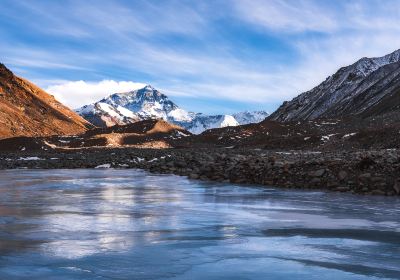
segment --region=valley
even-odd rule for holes
[[[399,50],[380,58],[364,58],[347,67],[343,67],[317,87],[287,102],[270,115],[262,111],[210,116],[186,111],[179,107],[165,95],[151,86],[130,92],[113,94],[93,104],[84,106],[71,113],[83,125],[80,131],[66,131],[65,135],[56,131],[47,136],[45,132],[35,138],[28,134],[0,140],[0,169],[29,168],[51,169],[62,168],[139,168],[158,173],[169,173],[181,175],[194,179],[307,189],[321,189],[345,192],[393,196],[400,194],[400,93]]]

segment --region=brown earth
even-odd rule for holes
[[[97,128],[89,130],[85,133],[73,136],[60,136],[38,137],[33,138],[25,137],[17,137],[0,140],[0,151],[27,151],[59,149],[71,149],[103,147],[122,147],[145,148],[154,148],[159,149],[176,147],[182,137],[190,137],[192,134],[180,127],[161,120],[145,120],[139,122],[122,126],[117,126],[105,128]]]
[[[398,115],[392,113],[379,118],[367,119],[350,118],[336,119],[326,119],[298,122],[289,122],[283,123],[267,120],[260,123],[234,127],[230,127],[208,130],[199,135],[194,135],[178,126],[166,122],[162,120],[147,120],[127,125],[92,129],[82,134],[74,136],[57,136],[31,139],[27,138],[17,138],[0,141],[0,150],[19,150],[23,149],[30,150],[44,149],[63,148],[120,147],[151,148],[229,148],[233,149],[244,148],[256,148],[266,150],[310,150],[319,151],[383,149],[400,148],[400,123]],[[33,144],[40,141],[40,145]]]
[[[306,121],[301,121],[287,122],[283,123],[269,120],[268,119],[256,124],[252,124],[234,127],[228,127],[208,130],[199,135],[184,138],[180,141],[179,146],[188,147],[207,147],[211,146],[218,147],[243,148],[257,148],[273,150],[330,150],[381,149],[400,148],[400,112],[390,112],[390,113],[371,118],[349,117],[333,119],[321,119]]]
[[[4,138],[20,136],[35,136],[33,137],[52,135],[66,135],[83,133],[89,128],[93,126],[74,112],[59,102],[52,96],[30,82],[22,78],[16,76],[2,64],[0,64],[0,139]]]

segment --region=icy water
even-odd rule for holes
[[[141,170],[26,170],[0,171],[0,279],[292,279],[400,279],[400,200],[396,198],[355,196],[347,194],[283,190],[262,187],[192,181],[182,177],[151,175]]]

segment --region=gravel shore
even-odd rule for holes
[[[400,151],[395,149],[371,151],[345,151],[339,152],[301,151],[274,151],[259,149],[137,149],[128,148],[107,149],[97,149],[62,150],[9,153],[0,153],[0,169],[30,168],[35,169],[88,168],[135,168],[144,169],[154,173],[165,173],[186,176],[192,179],[208,180],[249,184],[258,184],[288,188],[311,189],[320,189],[336,191],[389,196],[400,195]]]

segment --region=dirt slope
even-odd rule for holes
[[[92,125],[68,108],[55,100],[55,98],[30,82],[16,76],[8,69],[4,65],[0,63],[0,139],[19,136],[37,136],[60,135],[77,134],[85,132]]]

